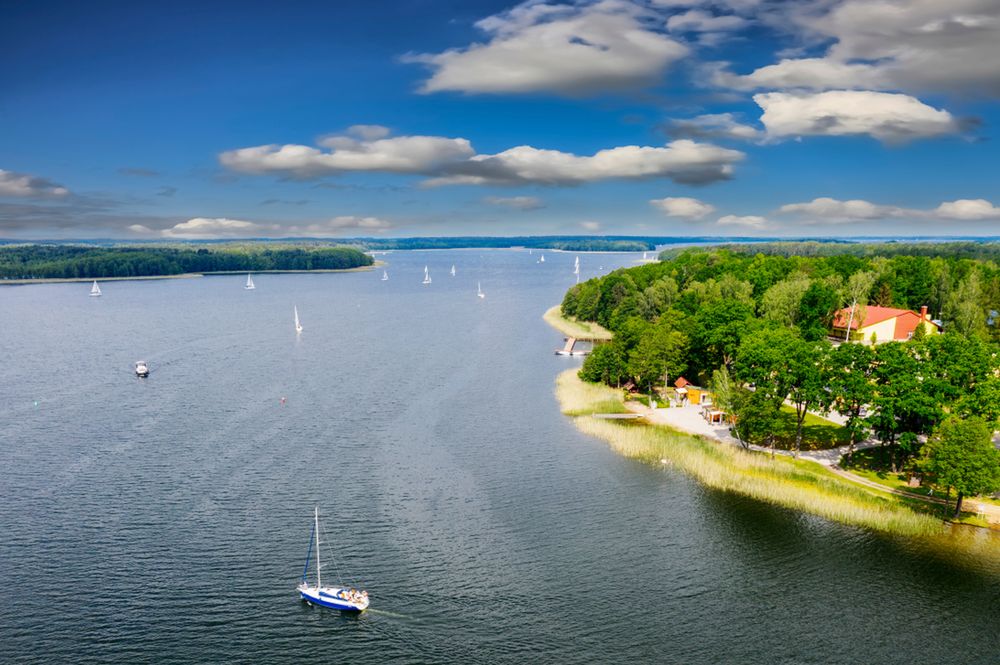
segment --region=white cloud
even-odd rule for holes
[[[738,30],[746,26],[748,21],[738,16],[714,14],[700,9],[692,9],[688,11],[671,16],[666,23],[667,29],[672,32],[721,32]]]
[[[602,150],[588,157],[554,150],[543,150],[528,146],[520,146],[492,155],[477,155],[464,164],[453,168],[454,174],[432,179],[427,185],[464,184],[506,184],[533,183],[553,185],[572,185],[609,179],[638,179],[664,177],[679,183],[702,184],[727,179],[733,174],[733,164],[744,158],[742,152],[687,140],[669,142],[665,147],[625,146]]]
[[[688,54],[688,48],[651,28],[646,19],[653,16],[637,4],[620,0],[605,0],[590,4],[553,5],[530,1],[502,13],[480,21],[476,25],[490,36],[488,41],[436,54],[409,55],[404,60],[428,65],[434,72],[421,88],[422,92],[457,91],[471,93],[509,93],[552,92],[575,95],[634,88],[656,82],[670,65]]]
[[[744,227],[758,230],[766,228],[769,226],[768,220],[761,216],[745,215],[747,216],[728,215],[718,218],[716,223],[721,226],[733,226]]]
[[[743,152],[688,140],[676,140],[663,147],[621,146],[582,156],[560,151],[520,146],[495,154],[476,154],[467,139],[426,136],[385,137],[367,141],[350,135],[337,135],[322,139],[321,143],[329,152],[302,145],[270,145],[245,148],[221,153],[220,162],[228,168],[246,173],[286,175],[304,178],[355,171],[371,171],[424,175],[431,178],[424,183],[429,186],[463,184],[526,184],[571,185],[614,178],[631,179],[665,177],[680,183],[703,184],[731,177],[734,164],[744,158]]]
[[[221,164],[235,171],[256,174],[273,173],[304,177],[314,177],[318,175],[354,171],[374,171],[394,173],[425,173],[473,155],[473,149],[466,139],[429,136],[410,136],[388,137],[385,128],[374,126],[355,126],[350,129],[348,134],[325,137],[318,142],[329,151],[297,144],[256,146],[223,152],[219,157]]]
[[[690,219],[700,219],[705,217],[715,211],[715,207],[709,204],[694,198],[684,197],[666,197],[666,198],[650,200],[650,204],[659,209],[668,216]]]
[[[301,224],[286,224],[255,222],[223,218],[194,218],[167,228],[157,231],[143,225],[135,224],[127,228],[134,233],[145,235],[158,233],[161,237],[191,239],[265,237],[285,237],[302,236],[315,237],[345,235],[349,232],[366,233],[382,233],[393,227],[391,223],[376,217],[340,216],[327,220],[318,222]]]
[[[768,137],[777,139],[800,136],[817,135],[837,136],[868,135],[887,143],[899,143],[921,138],[935,137],[960,131],[960,125],[949,112],[931,107],[908,95],[865,91],[830,91],[814,94],[797,94],[773,92],[754,95],[753,99],[764,111],[761,120],[766,129]]]
[[[585,230],[591,232],[598,232],[601,228],[601,223],[594,221],[583,221],[578,225]]]
[[[668,131],[673,136],[700,139],[731,139],[753,141],[763,138],[763,132],[758,128],[739,122],[736,115],[732,113],[719,113],[717,114],[707,114],[685,119],[674,119],[668,122]]]
[[[995,96],[1000,93],[1000,4],[995,0],[844,0],[790,5],[785,14],[785,28],[795,31],[801,40],[814,44],[831,43],[822,57],[788,59],[756,70],[745,76],[722,76],[717,82],[730,86],[744,88],[814,89],[857,88],[906,91],[916,93],[931,91],[952,91]]]
[[[49,180],[41,177],[0,169],[0,196],[32,198],[53,198],[65,197],[70,194],[68,189]]]
[[[543,208],[544,204],[540,198],[532,196],[521,196],[507,197],[489,196],[484,199],[485,202],[491,205],[508,207],[526,211]]]
[[[878,205],[864,200],[839,200],[827,197],[820,197],[809,202],[788,204],[781,206],[779,212],[787,214],[797,214],[833,220],[843,220],[848,221],[882,219],[890,217],[899,217],[909,213],[906,209],[893,206]]]
[[[962,199],[940,204],[934,211],[935,216],[951,219],[964,220],[977,220],[1000,219],[1000,207],[996,206],[984,199]]]
[[[792,214],[815,220],[853,222],[887,219],[909,219],[956,220],[971,221],[1000,219],[1000,208],[985,199],[962,199],[942,203],[934,209],[918,209],[887,205],[882,205],[859,199],[845,201],[821,196],[809,202],[788,204],[781,206],[779,212],[785,214]]]

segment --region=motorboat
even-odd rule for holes
[[[148,377],[149,373],[148,362],[140,360],[135,363],[135,372],[137,376],[143,378]]]

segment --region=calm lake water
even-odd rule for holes
[[[540,318],[573,282],[573,256],[537,251],[391,252],[386,283],[380,273],[258,275],[256,291],[243,291],[244,276],[106,283],[103,298],[88,298],[89,283],[0,287],[0,661],[203,663],[207,662],[506,663],[543,662],[768,663],[996,663],[1000,657],[1000,571],[960,567],[894,540],[703,488],[681,474],[623,459],[561,417],[553,395],[554,375],[580,361],[551,354],[561,339]],[[294,593],[309,542],[312,508],[317,504],[337,560],[324,573],[366,586],[374,609],[355,617],[307,607]],[[637,255],[582,255],[583,277],[636,260]],[[134,360],[148,359],[153,373],[144,381],[131,374]],[[305,330],[298,337],[293,330],[292,307],[297,304]],[[421,286],[423,265],[429,265],[434,284]],[[488,297],[475,297],[478,280]]]

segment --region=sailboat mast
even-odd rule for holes
[[[321,588],[321,573],[320,550],[319,528],[318,521],[318,507],[316,505],[314,515],[314,528],[315,534],[316,554],[317,576],[317,595]]]

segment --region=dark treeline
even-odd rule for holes
[[[221,246],[190,248],[143,246],[104,247],[45,244],[0,247],[0,279],[136,277],[227,271],[307,270],[342,269],[373,265],[372,257],[353,247],[291,247]]]
[[[784,418],[780,411],[786,403],[794,406],[794,448],[800,446],[806,413],[835,411],[846,417],[852,443],[873,434],[887,446],[894,469],[920,460],[925,470],[939,469],[927,457],[933,453],[980,456],[963,461],[964,468],[985,468],[992,480],[979,485],[951,480],[943,483],[969,492],[1000,488],[1000,467],[988,438],[1000,418],[1000,350],[996,310],[1000,308],[1000,266],[994,261],[963,258],[963,250],[947,244],[933,256],[883,255],[871,246],[854,253],[804,256],[719,249],[687,249],[660,263],[622,269],[570,288],[561,304],[564,314],[599,323],[615,333],[612,342],[598,346],[582,365],[581,378],[616,385],[631,383],[648,392],[682,375],[714,390],[718,404],[735,418],[734,432],[745,442],[774,445]],[[835,311],[854,302],[859,309],[871,304],[913,309],[926,305],[943,319],[944,334],[934,334],[936,329],[919,327],[911,340],[831,345],[828,336]],[[941,438],[967,436],[974,441],[950,447]]]
[[[949,259],[968,259],[1000,261],[1000,241],[912,242],[866,242],[862,243],[841,241],[781,241],[775,242],[726,244],[726,248],[731,251],[743,254],[759,254],[789,257],[796,256],[806,257],[817,256],[827,257],[839,255],[847,255],[861,257],[873,257],[914,256]],[[667,250],[664,254],[664,258],[670,258],[678,254],[679,250]]]

